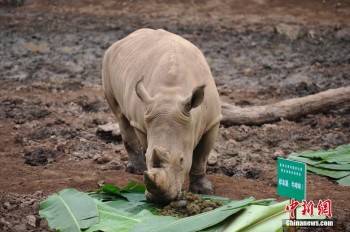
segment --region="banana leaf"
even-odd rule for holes
[[[146,199],[144,195],[145,190],[145,186],[142,184],[139,185],[135,180],[132,180],[128,185],[122,188],[109,184],[107,184],[102,186],[98,189],[93,192],[99,193],[106,194],[105,196],[111,195],[109,196],[113,197],[111,196],[121,197],[126,199],[129,201],[146,201]]]
[[[350,151],[344,152],[346,151],[339,153],[331,155],[326,157],[325,160],[326,161],[330,163],[345,164],[349,164],[350,162]]]
[[[212,200],[219,201],[225,204],[226,204],[232,201],[230,198],[222,197],[218,196],[208,195],[200,194],[201,197],[205,200]]]
[[[83,229],[86,229],[99,222],[99,214],[94,200],[86,194],[78,191],[74,189],[64,189],[58,193],[50,196],[45,200],[40,203],[40,209],[39,214],[47,220],[50,228],[58,231],[65,232],[79,232]]]
[[[301,162],[311,165],[317,165],[322,163],[323,161],[324,160],[316,159],[312,159],[299,156],[294,156],[290,155],[289,157],[288,155],[288,159]]]
[[[113,232],[117,231],[120,232],[124,232],[128,231],[135,225],[140,223],[144,220],[148,221],[151,220],[159,221],[162,220],[170,222],[176,220],[176,218],[172,217],[158,216],[154,215],[148,211],[144,210],[135,215],[135,214],[127,212],[123,210],[114,208],[110,206],[105,203],[98,203],[98,207],[100,218],[100,222],[92,226],[92,227],[85,231],[86,232],[102,231],[107,232]]]
[[[337,170],[350,171],[350,164],[336,164],[324,163],[320,163],[322,164],[313,165],[316,167],[328,169],[335,170]]]
[[[120,188],[116,186],[110,185],[104,185],[99,189],[94,191],[98,192],[90,192],[89,195],[100,202],[104,202],[107,205],[117,209],[123,210],[130,213],[136,214],[145,209],[151,212],[156,215],[161,214],[157,210],[160,206],[147,202],[145,197],[144,192],[140,191],[140,189],[135,189],[134,187],[128,188],[133,185],[128,184],[125,188]]]
[[[334,149],[330,149],[326,151],[318,150],[320,151],[306,151],[299,153],[291,153],[288,157],[289,159],[306,163],[308,171],[316,174],[330,177],[334,179],[338,179],[338,184],[345,186],[350,186],[350,177],[348,177],[350,174],[350,144],[339,146]]]
[[[347,176],[338,180],[337,181],[339,185],[346,186],[350,186],[350,175],[348,176]]]
[[[307,168],[307,170],[316,174],[327,176],[335,179],[339,179],[344,177],[350,175],[350,171],[342,171],[336,170],[338,171],[328,169],[313,167],[315,166],[308,165]]]
[[[327,157],[332,156],[333,158],[336,157],[346,154],[350,154],[350,144],[346,145],[341,145],[334,149],[330,149],[326,151],[324,150],[312,151],[310,150],[304,151],[300,153],[292,153],[288,156],[298,156],[315,159],[327,160]],[[345,159],[348,160],[348,159],[349,158]]]

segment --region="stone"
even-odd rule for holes
[[[7,209],[11,209],[12,207],[10,203],[9,202],[5,202],[4,205]]]
[[[106,123],[108,124],[100,125],[99,125],[97,130],[99,131],[97,132],[110,132],[113,134],[111,135],[117,136],[121,134],[119,126],[117,123]]]
[[[208,159],[207,164],[211,166],[215,165],[218,161],[218,156],[219,154],[213,149],[209,155]]]
[[[301,38],[303,35],[304,34],[301,26],[299,25],[292,25],[281,23],[276,26],[276,28],[275,28],[277,33],[286,37],[291,40],[295,40]]]
[[[29,215],[25,218],[27,218],[27,224],[33,227],[36,227],[36,217],[33,215]]]
[[[337,31],[335,35],[335,36],[337,39],[350,42],[350,27],[345,27],[347,28],[343,28]]]
[[[276,151],[275,152],[272,157],[275,161],[277,158],[284,158],[285,156],[285,152],[284,154],[283,150],[280,149]]]

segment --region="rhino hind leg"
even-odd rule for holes
[[[200,141],[196,147],[193,153],[193,157],[192,166],[190,172],[190,191],[195,193],[208,194],[214,194],[214,188],[210,181],[205,177],[206,173],[206,165],[209,154],[212,149],[216,139],[218,133],[219,127],[219,123],[214,125],[210,130],[203,135]]]

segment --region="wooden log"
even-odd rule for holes
[[[303,97],[284,100],[276,103],[263,106],[240,107],[222,102],[222,112],[223,118],[221,122],[224,126],[239,125],[245,124],[246,125],[260,125],[277,121],[281,119],[295,119],[308,114],[324,112],[331,110],[338,109],[346,105],[350,106],[350,86],[332,89],[315,94]]]

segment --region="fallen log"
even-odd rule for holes
[[[223,118],[221,122],[224,126],[239,125],[260,125],[277,121],[281,119],[296,119],[302,116],[309,114],[325,112],[331,110],[338,109],[346,105],[350,106],[350,86],[332,89],[315,94],[303,97],[284,100],[276,103],[263,106],[240,107],[222,102],[222,112]]]

